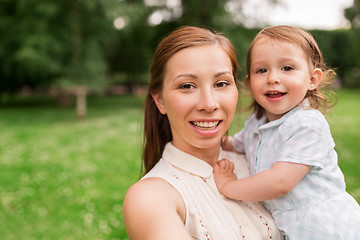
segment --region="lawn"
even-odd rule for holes
[[[133,183],[139,179],[140,173],[142,105],[143,98],[126,96],[116,97],[93,97],[89,99],[88,118],[81,121],[77,120],[73,109],[58,109],[53,99],[19,97],[6,99],[0,108],[0,234],[2,239],[10,240],[15,239],[109,239],[114,240],[127,238],[122,218],[122,202],[127,189]],[[360,90],[338,90],[339,102],[332,113],[327,115],[339,155],[339,164],[345,175],[348,191],[360,202],[360,148]],[[231,132],[238,130],[233,126]],[[240,119],[240,126],[244,122]]]
[[[117,239],[127,239],[122,219],[122,202],[127,188],[139,178],[140,160],[140,128],[142,99],[124,96],[113,98],[92,98],[89,102],[88,118],[83,121],[78,121],[72,109],[57,109],[54,101],[45,101],[41,99],[17,99],[4,104],[0,110],[0,202],[0,231],[1,239]]]

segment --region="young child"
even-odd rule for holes
[[[234,199],[248,201],[263,201],[287,239],[293,240],[344,239],[349,240],[360,239],[360,206],[346,191],[344,177],[337,163],[337,155],[334,149],[334,144],[327,121],[318,109],[329,109],[331,101],[323,94],[322,88],[333,80],[336,74],[325,66],[323,57],[315,40],[309,33],[298,28],[286,26],[268,27],[260,31],[251,44],[247,56],[247,73],[246,82],[252,93],[254,99],[253,106],[254,112],[245,123],[244,129],[231,138],[226,139],[225,149],[233,149],[245,153],[250,165],[251,177],[238,180],[233,173],[233,164],[225,158],[214,165],[215,180],[219,191],[227,197]]]

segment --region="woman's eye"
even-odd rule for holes
[[[256,73],[261,73],[259,74],[263,73],[266,73],[267,71],[267,69],[263,68],[261,68],[257,70]]]
[[[218,88],[222,88],[227,86],[230,85],[227,81],[222,81],[215,83],[215,87]]]
[[[195,87],[193,84],[187,83],[183,83],[185,84],[182,84],[178,87],[181,89],[191,89]]]
[[[292,66],[285,66],[281,69],[284,71],[290,71],[294,69]]]

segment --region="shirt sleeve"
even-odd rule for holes
[[[323,168],[329,153],[333,148],[333,142],[328,125],[324,117],[321,118],[311,115],[299,116],[295,116],[281,126],[279,130],[280,141],[282,144],[279,149],[277,160],[279,161],[283,161],[303,164],[321,168]]]
[[[253,131],[255,126],[258,121],[255,114],[252,114],[245,122],[244,127],[242,130],[234,135],[232,143],[233,147],[239,152],[244,153],[246,152],[245,147],[245,141],[249,140],[245,137],[249,135],[249,132]],[[249,142],[246,143],[249,144]]]
[[[232,143],[234,148],[239,152],[244,153],[245,153],[244,138],[244,129],[242,129],[242,130],[234,135]]]

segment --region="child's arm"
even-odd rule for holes
[[[237,152],[241,153],[234,147],[233,142],[233,137],[229,136],[223,136],[222,139],[222,148],[227,151]]]
[[[232,142],[233,138],[230,136],[223,136],[222,139],[222,148],[227,151],[231,151],[235,152],[236,150],[233,146]]]
[[[301,180],[308,172],[312,166],[301,164],[286,162],[276,162],[271,169],[263,171],[253,176],[242,179],[237,179],[233,171],[234,168],[233,163],[226,159],[223,159],[214,165],[214,175],[217,187],[222,194],[229,198],[238,200],[251,201],[259,201],[268,200],[281,197],[290,192]]]

